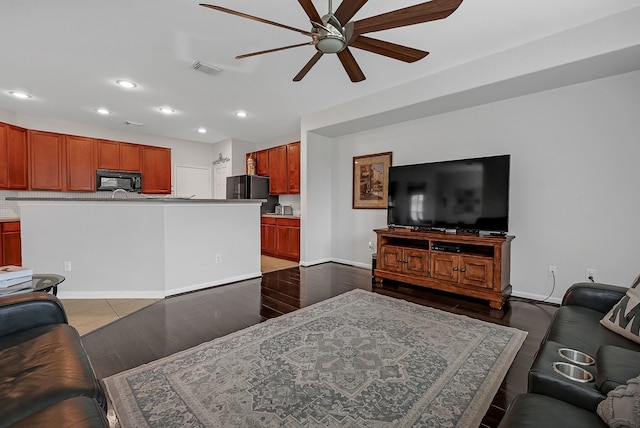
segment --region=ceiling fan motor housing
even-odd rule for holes
[[[347,45],[344,28],[333,14],[328,14],[321,18],[324,25],[317,25],[316,28],[319,32],[319,36],[315,45],[316,49],[320,52],[325,53],[338,53],[345,49]]]

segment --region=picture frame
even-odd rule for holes
[[[392,152],[380,153],[353,157],[353,203],[352,205],[353,209],[386,209],[388,196],[388,170],[392,162]]]

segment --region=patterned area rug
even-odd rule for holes
[[[361,290],[355,290],[336,297],[105,379],[106,386],[121,425],[125,427],[395,427],[421,426],[444,427],[478,427],[527,333]]]

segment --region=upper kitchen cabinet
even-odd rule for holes
[[[287,161],[287,145],[279,146],[268,149],[269,181],[270,192],[269,193],[274,195],[285,194],[288,192],[287,177],[288,166]]]
[[[107,169],[127,171],[141,171],[141,146],[136,144],[105,140],[97,140],[97,169]]]
[[[300,194],[300,142],[296,142],[287,145],[287,162],[288,166],[287,177],[287,183],[288,189],[287,193],[292,194]]]
[[[95,148],[96,144],[95,139],[91,138],[66,135],[66,190],[71,191],[96,191],[96,186]]]
[[[142,192],[156,194],[171,194],[171,150],[166,148],[147,146],[142,146]]]
[[[65,144],[65,135],[40,131],[28,130],[30,166],[30,175],[31,189],[36,190],[46,190],[61,191],[65,190],[65,152],[64,148]]]
[[[257,175],[262,176],[269,176],[268,152],[268,150],[262,150],[254,153],[256,164],[256,171]]]
[[[0,123],[0,189],[20,190],[24,190],[28,188],[28,157],[27,130],[8,124]]]

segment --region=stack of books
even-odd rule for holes
[[[31,291],[33,270],[30,268],[9,265],[0,267],[0,295],[23,293]]]

